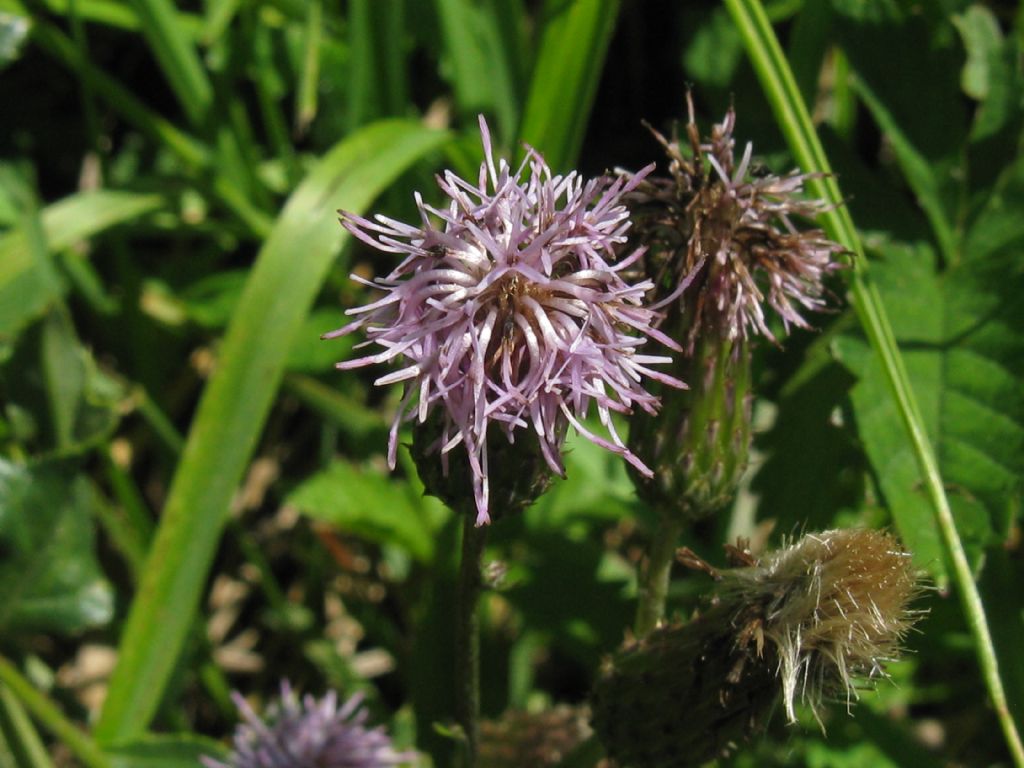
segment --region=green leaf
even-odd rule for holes
[[[323,334],[341,327],[352,320],[341,309],[319,308],[312,311],[305,321],[301,332],[289,352],[288,370],[320,374],[332,370],[337,362],[348,359],[356,340],[351,334],[337,339],[325,340],[321,338]]]
[[[347,70],[348,96],[345,123],[349,129],[357,128],[383,115],[403,113],[408,102],[408,90],[405,51],[396,41],[403,39],[406,33],[406,9],[402,0],[350,0],[348,15],[348,43],[350,52]]]
[[[113,191],[96,191],[79,193],[47,206],[39,215],[42,232],[38,234],[28,212],[20,226],[0,236],[0,341],[11,338],[50,304],[62,295],[63,286],[55,281],[46,254],[62,250],[119,224],[130,221],[160,208],[164,201],[160,196]]]
[[[411,164],[447,141],[447,135],[408,121],[385,121],[373,124],[347,138],[320,160],[289,200],[259,254],[221,346],[217,368],[206,387],[188,437],[120,645],[119,663],[113,674],[107,700],[96,729],[97,739],[108,744],[122,742],[142,733],[154,713],[193,620],[233,494],[254,449],[278,387],[294,339],[346,237],[335,216],[335,208],[363,211],[379,192]]]
[[[96,560],[93,550],[93,526],[92,507],[96,502],[93,490],[86,477],[76,474],[73,465],[66,463],[44,463],[27,468],[0,459],[0,628],[5,633],[38,631],[68,634],[108,623],[113,612],[113,593]]]
[[[467,0],[435,0],[444,46],[444,59],[449,80],[453,83],[459,113],[471,115],[481,111],[493,113],[497,118],[499,134],[505,142],[512,137],[516,127],[518,102],[515,91],[513,69],[509,56],[515,53],[504,49],[502,33],[498,27],[499,19],[492,9]]]
[[[226,760],[227,750],[218,742],[191,734],[150,736],[106,751],[112,768],[195,768],[203,756]]]
[[[185,314],[194,322],[206,328],[223,328],[228,322],[241,294],[248,275],[248,270],[240,269],[220,271],[209,275],[181,292],[180,296]]]
[[[58,452],[65,454],[80,452],[94,445],[112,432],[120,420],[119,406],[124,397],[123,388],[99,370],[89,352],[81,345],[65,312],[54,310],[20,337],[10,358],[0,368],[0,382],[5,390],[8,414],[15,413],[15,438],[25,446],[37,452]]]
[[[952,20],[962,37],[967,56],[961,75],[961,85],[964,92],[972,98],[981,101],[986,99],[994,84],[993,62],[998,60],[998,51],[1002,44],[1003,40],[998,21],[992,11],[980,5],[972,5],[964,13],[954,16]]]
[[[550,489],[523,513],[525,522],[530,531],[561,530],[573,522],[583,520],[611,522],[631,514],[635,506],[635,492],[619,457],[574,433],[566,439],[564,455],[566,470],[566,479],[555,479]]]
[[[893,114],[864,80],[853,78],[853,88],[871,112],[882,131],[889,141],[899,162],[905,178],[915,195],[918,203],[927,217],[937,242],[945,259],[951,262],[956,251],[956,243],[951,224],[951,213],[945,209],[940,180],[936,174],[949,168],[934,167],[933,162],[914,146]]]
[[[196,125],[201,125],[213,101],[213,89],[195,49],[192,37],[183,25],[177,9],[170,0],[132,0],[131,4],[139,19],[141,31],[149,44],[171,87],[192,123]]]
[[[441,514],[443,505],[432,497],[419,495],[406,483],[385,471],[356,467],[346,462],[336,461],[328,468],[305,481],[289,495],[287,502],[309,517],[330,523],[343,532],[350,532],[381,545],[396,545],[405,548],[417,560],[428,564],[433,558],[435,533],[433,523]]]
[[[580,149],[619,9],[619,0],[546,0],[542,16],[543,26],[519,134],[520,140],[538,149],[555,172],[565,172],[574,164]]]
[[[855,380],[845,368],[834,360],[829,350],[828,336],[815,341],[808,351],[805,362],[779,392],[775,422],[769,430],[757,436],[757,449],[768,455],[752,480],[752,490],[758,498],[758,517],[775,519],[777,531],[787,534],[802,529],[814,531],[837,527],[836,513],[859,508],[864,496],[864,478],[867,462],[851,424],[838,423],[837,415],[846,415],[843,409]]]
[[[1003,540],[1009,528],[1009,499],[1020,498],[1024,461],[1024,316],[1011,299],[1024,289],[1024,274],[1010,272],[1008,260],[935,272],[933,255],[927,247],[888,245],[876,272],[880,291],[888,307],[929,434],[934,441],[958,527],[971,560],[977,564],[985,547]],[[892,425],[898,419],[894,405],[885,395],[887,386],[880,365],[861,340],[846,338],[837,345],[843,359],[860,378],[851,393],[859,430],[898,529],[920,564],[941,581],[946,577],[940,543],[913,455]]]
[[[720,88],[729,86],[740,62],[743,50],[739,34],[735,26],[723,8],[719,7],[713,10],[709,18],[698,28],[684,54],[684,63],[685,71],[703,85]]]

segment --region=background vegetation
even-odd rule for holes
[[[367,691],[376,717],[443,766],[451,763],[451,743],[436,726],[452,716],[450,629],[459,525],[421,489],[405,453],[394,476],[383,467],[384,430],[396,398],[372,388],[371,377],[332,371],[352,342],[317,340],[367,295],[347,274],[381,274],[390,264],[351,242],[335,220],[336,208],[409,216],[413,189],[435,196],[432,174],[447,166],[472,179],[480,154],[476,115],[484,113],[506,154],[529,142],[557,169],[594,173],[663,159],[641,120],[668,132],[683,117],[687,83],[705,128],[735,103],[739,135],[773,171],[796,164],[727,10],[713,3],[628,0],[348,0],[210,0],[173,5],[167,0],[0,0],[0,748],[0,765],[195,766],[197,753],[215,754],[236,720],[230,689],[267,697],[285,676],[305,690]],[[1016,5],[939,0],[780,0],[766,5],[869,256],[990,623],[1012,711],[1024,717],[1022,490],[1024,471],[1024,162],[1021,158],[1024,19]],[[731,514],[688,532],[686,544],[717,563],[723,542],[743,533],[762,543],[796,531],[856,524],[895,527],[935,586],[918,604],[927,614],[892,677],[847,715],[841,703],[827,716],[828,738],[816,728],[778,728],[734,760],[741,765],[992,765],[1009,759],[976,663],[975,642],[955,597],[928,495],[882,367],[852,310],[841,308],[782,348],[760,347],[756,356],[757,459]],[[579,440],[570,447],[569,476],[523,516],[496,524],[486,558],[501,564],[501,580],[484,602],[483,703],[485,714],[585,699],[599,660],[619,644],[634,611],[635,571],[652,524],[616,459]],[[684,616],[696,605],[700,579],[677,574],[669,607]]]

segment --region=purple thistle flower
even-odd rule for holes
[[[385,768],[405,764],[417,757],[414,752],[398,753],[393,750],[390,738],[383,727],[367,728],[365,724],[369,713],[362,707],[363,694],[353,695],[339,707],[337,693],[330,690],[320,701],[308,694],[300,700],[286,680],[281,682],[281,698],[269,706],[264,720],[258,716],[241,695],[236,692],[231,696],[245,720],[235,729],[234,750],[226,763],[206,757],[201,760],[206,768],[348,768]]]
[[[476,185],[446,171],[437,184],[450,201],[445,208],[434,208],[415,195],[422,220],[415,227],[378,215],[373,221],[341,211],[341,223],[360,240],[381,251],[406,257],[388,276],[365,283],[386,292],[379,300],[347,312],[359,319],[324,336],[331,339],[361,329],[383,351],[337,365],[344,370],[402,359],[402,368],[376,380],[377,385],[404,382],[404,395],[390,431],[388,464],[395,466],[399,426],[414,419],[422,424],[437,408],[443,416],[441,435],[432,449],[440,453],[445,473],[449,452],[462,443],[471,469],[478,526],[488,522],[488,429],[500,429],[511,443],[517,428],[533,431],[549,469],[564,475],[560,450],[568,424],[592,442],[620,455],[646,475],[652,472],[627,448],[613,426],[611,412],[656,411],[660,401],[642,386],[644,376],[678,388],[684,383],[650,367],[671,359],[638,352],[649,337],[677,350],[679,346],[655,328],[660,316],[642,302],[652,282],[626,283],[621,272],[642,257],[642,248],[618,261],[616,251],[631,223],[620,197],[640,184],[650,167],[628,180],[603,177],[585,181],[575,172],[557,177],[533,148],[514,174],[505,160],[494,161],[487,124],[479,118],[485,156]],[[592,403],[609,437],[596,435],[581,424]]]

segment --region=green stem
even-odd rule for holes
[[[742,35],[746,49],[796,160],[805,171],[827,174],[813,183],[812,191],[826,198],[836,207],[823,217],[828,234],[854,254],[854,271],[851,291],[854,306],[867,337],[880,358],[923,477],[924,485],[933,506],[936,521],[969,629],[972,634],[981,671],[1015,765],[1024,768],[1024,746],[1009,709],[984,608],[950,509],[934,452],[930,444],[916,400],[882,301],[868,274],[868,263],[848,209],[843,204],[843,199],[794,78],[760,0],[724,0],[726,5]]]
[[[481,586],[481,560],[487,528],[475,526],[472,515],[465,515],[457,591],[455,651],[456,707],[456,720],[461,726],[465,735],[467,747],[466,768],[475,768],[479,736],[480,683],[479,676],[479,619],[477,607]]]
[[[54,768],[44,746],[19,700],[13,694],[7,686],[0,684],[0,744],[6,744],[9,758],[13,760],[14,764],[26,768]],[[0,765],[5,763],[0,758]]]
[[[86,768],[111,768],[110,762],[91,739],[80,729],[66,718],[56,705],[47,697],[39,693],[32,684],[17,669],[11,662],[4,657],[0,657],[0,683],[8,687],[40,724],[71,751]]]
[[[653,630],[664,617],[669,578],[678,540],[684,526],[677,516],[661,515],[655,535],[652,541],[645,566],[641,568],[637,610],[634,627],[634,633],[638,639],[645,637]]]

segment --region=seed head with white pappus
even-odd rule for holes
[[[800,696],[818,716],[822,700],[840,698],[851,704],[860,686],[884,676],[884,664],[898,656],[901,640],[919,615],[907,606],[920,589],[910,556],[888,533],[872,530],[834,530],[808,535],[757,560],[741,550],[743,567],[717,570],[687,552],[689,562],[697,561],[718,580],[710,607],[685,624],[665,624],[638,641],[631,643],[606,663],[591,698],[594,728],[611,756],[635,768],[686,768],[732,752],[737,745],[763,730],[780,697],[790,723],[795,720],[795,701]]]
[[[376,380],[377,385],[404,382],[405,392],[391,429],[388,452],[391,467],[395,465],[399,427],[404,421],[433,422],[428,453],[438,454],[446,474],[449,451],[461,445],[468,463],[477,525],[490,521],[489,433],[499,432],[507,443],[515,443],[518,431],[532,433],[548,470],[563,475],[561,448],[568,425],[595,443],[621,455],[642,473],[651,473],[618,436],[610,414],[640,409],[654,414],[660,402],[643,385],[645,376],[675,388],[683,383],[650,367],[670,360],[639,351],[650,337],[675,350],[679,347],[655,328],[659,316],[642,302],[651,282],[629,284],[621,273],[643,255],[640,251],[618,258],[630,222],[620,197],[641,182],[647,170],[629,180],[601,177],[586,181],[575,172],[555,176],[539,154],[529,148],[522,166],[514,173],[505,160],[494,161],[486,122],[479,120],[485,156],[475,185],[447,171],[437,181],[448,205],[435,208],[415,196],[422,220],[413,226],[378,215],[372,220],[342,211],[342,224],[360,240],[385,253],[402,255],[403,261],[386,276],[367,284],[386,293],[379,300],[347,312],[358,319],[325,337],[341,336],[359,329],[382,351],[339,364],[343,370],[401,360],[400,369]],[[581,423],[593,406],[608,436],[597,435]]]
[[[282,681],[280,699],[271,704],[263,718],[259,717],[240,694],[234,693],[233,698],[244,719],[235,732],[234,749],[226,762],[204,757],[201,762],[208,768],[357,768],[387,768],[410,764],[416,757],[415,753],[396,753],[383,726],[368,728],[365,724],[369,714],[362,706],[362,696],[357,693],[339,706],[337,694],[332,690],[319,700],[309,694],[299,699],[287,681]]]

